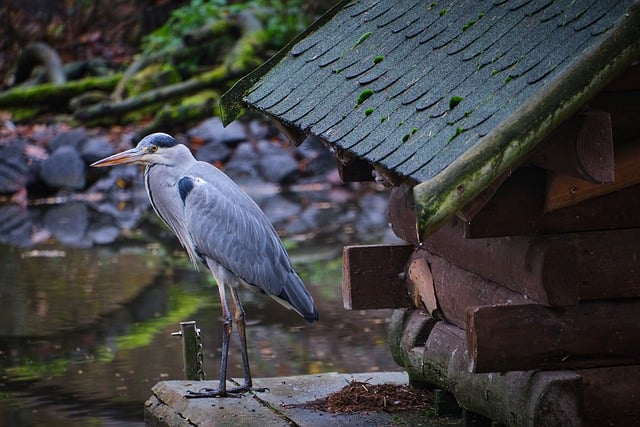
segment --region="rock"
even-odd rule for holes
[[[51,232],[54,237],[63,244],[75,247],[90,247],[92,243],[86,236],[89,219],[88,209],[85,203],[79,202],[69,202],[49,208],[44,216],[43,223],[44,227]]]
[[[0,243],[8,244],[20,247],[28,247],[32,245],[31,237],[34,227],[34,219],[29,210],[20,207],[15,205],[0,205]]]
[[[298,162],[293,158],[289,152],[282,148],[262,140],[259,146],[261,156],[258,161],[258,169],[263,178],[269,182],[284,183],[292,182],[298,175],[299,169]]]
[[[231,156],[231,149],[225,144],[219,141],[210,141],[198,150],[195,154],[196,159],[206,162],[212,163],[219,162],[224,162],[228,160]]]
[[[370,193],[363,196],[359,202],[360,208],[360,212],[358,220],[355,224],[356,230],[362,235],[370,235],[376,232],[381,232],[387,228],[388,221],[387,216],[387,201],[386,197],[378,193]]]
[[[92,218],[89,229],[87,233],[88,236],[91,241],[96,244],[109,244],[114,242],[120,234],[120,227],[115,222],[113,218],[107,215],[97,215],[97,218]]]
[[[87,165],[116,153],[107,136],[97,136],[88,139],[79,147],[79,152]]]
[[[299,215],[302,209],[299,203],[295,203],[280,195],[275,195],[265,200],[261,205],[263,211],[275,227],[277,227],[286,222],[286,221]]]
[[[244,127],[239,121],[235,121],[224,127],[219,117],[213,117],[202,122],[197,126],[188,131],[187,135],[192,138],[200,138],[206,142],[217,141],[232,147],[247,140],[247,134]]]
[[[40,176],[44,183],[50,187],[77,190],[84,189],[86,181],[86,171],[85,164],[77,150],[68,145],[60,147],[41,163]]]
[[[228,174],[231,178],[238,182],[243,180],[257,178],[259,174],[256,168],[256,163],[258,160],[258,155],[251,144],[247,142],[242,142],[236,149],[231,159],[224,167],[224,172]]]
[[[29,171],[29,167],[25,153],[26,144],[24,140],[18,139],[0,147],[0,193],[13,193],[25,187],[27,180],[27,175]]]
[[[271,122],[267,120],[254,119],[249,122],[249,131],[251,136],[256,139],[268,139],[273,138],[278,136],[280,132],[276,126]]]
[[[59,133],[48,143],[49,151],[54,152],[59,148],[63,146],[70,146],[76,149],[78,149],[82,143],[84,143],[87,138],[86,132],[84,128],[76,128],[71,130]]]
[[[314,177],[326,175],[332,171],[337,169],[336,159],[326,147],[321,143],[319,138],[311,134],[298,148],[298,153],[307,160],[307,163],[304,171],[305,175]]]

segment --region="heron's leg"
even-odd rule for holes
[[[227,300],[224,283],[218,281],[218,286],[222,308],[222,321],[223,329],[220,370],[218,387],[214,389],[208,388],[203,388],[196,392],[188,390],[185,397],[192,398],[221,397],[233,396],[234,390],[227,391],[226,384],[227,367],[229,344],[232,328],[232,319]]]
[[[232,299],[234,306],[234,318],[237,327],[241,349],[241,353],[243,365],[244,381],[244,385],[230,389],[230,392],[252,391],[259,392],[263,392],[267,390],[266,388],[254,388],[252,385],[252,380],[248,356],[246,336],[246,324],[245,313],[236,288],[230,286]]]

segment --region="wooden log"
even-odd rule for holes
[[[614,179],[614,168],[613,141],[611,119],[609,113],[602,111],[586,111],[577,114],[565,122],[540,144],[531,157],[531,161],[535,165],[559,174],[597,183],[612,183]]]
[[[436,255],[424,250],[419,250],[413,255],[408,272],[407,281],[414,283],[425,277],[415,273],[420,262],[428,264],[431,276],[426,278],[431,282],[414,286],[421,290],[423,300],[429,300],[435,297],[435,304],[427,302],[426,306],[432,316],[436,318],[440,317],[461,328],[465,329],[466,315],[468,308],[490,305],[526,304],[528,300],[526,296],[512,291],[478,275],[458,267],[442,257]]]
[[[636,426],[640,418],[640,379],[640,365],[621,366],[580,370],[576,371],[582,378],[584,391],[585,425],[591,427],[608,426]]]
[[[464,331],[441,320],[433,326],[423,350],[424,357],[422,365],[408,369],[409,376],[416,382],[428,383],[449,391],[455,396],[461,407],[489,418],[499,423],[509,426],[581,426],[583,417],[582,388],[581,376],[572,371],[535,371],[477,374],[468,371],[465,352]]]
[[[637,314],[640,310],[640,300],[630,300],[585,302],[573,307],[555,309],[533,304],[477,307],[468,310],[466,336],[470,371],[475,372],[499,372],[534,369],[567,369],[640,363],[640,324],[637,320]]]
[[[388,200],[388,218],[392,229],[395,235],[409,243],[414,244],[419,244],[420,242],[418,231],[414,197],[413,194],[413,187],[407,184],[402,184],[392,188]]]
[[[496,191],[493,197],[480,209],[475,209],[471,213],[463,211],[461,215],[464,221],[464,237],[471,238],[509,236],[528,234],[535,230],[536,220],[543,214],[546,174],[544,170],[534,167],[521,167],[512,173]]]
[[[424,307],[431,316],[437,319],[441,318],[438,307],[433,280],[433,276],[427,260],[418,253],[414,253],[411,258],[407,269],[406,284],[408,292],[413,296],[414,307]]]
[[[426,341],[433,327],[438,322],[423,311],[412,309],[399,309],[394,311],[391,317],[389,327],[389,348],[394,361],[400,366],[405,367],[408,371],[415,372],[421,372],[423,363],[423,352]]]
[[[607,229],[640,227],[640,185],[632,186],[597,198],[584,201],[576,205],[546,213],[543,213],[545,184],[544,171],[536,168],[522,168],[513,173],[496,192],[494,196],[483,208],[476,211],[472,217],[461,211],[460,215],[463,219],[463,235],[468,238],[475,238],[529,235],[537,233],[564,233],[578,231],[591,231]]]
[[[572,305],[578,303],[578,289],[579,285],[575,246],[572,240],[553,236],[521,236],[501,238],[490,238],[468,239],[463,238],[463,224],[455,218],[446,223],[435,233],[425,240],[425,246],[431,251],[445,258],[459,266],[526,296],[544,305],[553,306]]]
[[[613,229],[636,228],[640,227],[640,184],[632,187],[589,200],[583,202],[577,205],[551,212],[531,219],[533,226],[526,230],[522,229],[521,233],[527,234],[532,232],[555,233],[562,233],[574,231],[591,231]]]
[[[640,161],[640,140],[616,148],[615,157],[615,182],[608,184],[591,183],[578,178],[550,172],[547,183],[544,211],[549,212],[566,207],[575,205],[583,201],[591,199],[623,189],[640,183],[640,169],[638,165]]]
[[[615,230],[573,234],[571,238],[579,249],[577,253],[577,276],[579,284],[579,299],[584,300],[591,300],[621,298],[640,298],[640,243],[640,228],[632,229]]]
[[[405,267],[414,247],[410,245],[366,245],[364,246],[346,246],[343,251],[343,279],[342,286],[344,307],[349,310],[395,308],[405,308],[413,306],[408,295],[404,282],[404,275]]]

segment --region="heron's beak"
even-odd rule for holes
[[[124,164],[141,163],[141,159],[144,153],[144,152],[135,147],[134,148],[121,152],[105,158],[101,160],[97,161],[90,165],[92,167],[103,167]]]

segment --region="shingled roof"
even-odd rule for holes
[[[271,60],[242,80],[223,99],[223,121],[235,118],[241,105],[260,110],[290,127],[319,136],[329,144],[400,175],[413,184],[420,215],[429,218],[423,233],[462,207],[499,176],[512,167],[550,131],[576,111],[640,54],[640,1],[565,0],[507,0],[482,1],[364,0],[341,3]]]

